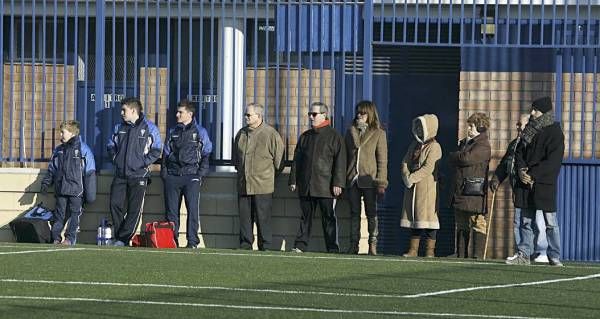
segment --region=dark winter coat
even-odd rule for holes
[[[42,185],[49,186],[54,184],[55,196],[66,196],[83,197],[86,202],[90,203],[94,201],[96,197],[96,181],[94,156],[90,148],[81,140],[79,135],[73,137],[68,141],[56,147],[49,162],[47,173],[42,181]]]
[[[123,122],[116,125],[107,145],[107,150],[112,159],[115,170],[115,175],[122,178],[140,178],[149,176],[149,166],[159,159],[162,151],[162,143],[158,128],[141,114],[139,118],[135,123]]]
[[[206,129],[196,123],[195,119],[187,125],[182,124],[178,124],[169,131],[163,150],[163,162],[161,170],[162,176],[171,175],[177,176],[188,175],[195,175],[199,177],[203,177],[208,173],[209,167],[209,157],[212,150],[212,143],[209,138]]]
[[[299,196],[309,196],[316,197],[333,198],[332,187],[335,186],[344,188],[346,180],[346,157],[344,141],[341,135],[335,130],[330,125],[318,128],[314,128],[304,132],[300,137],[295,149],[294,160],[291,168],[289,180],[289,185],[296,185]]]
[[[514,189],[515,201],[515,206],[519,208],[527,208],[552,212],[556,212],[557,188],[557,181],[560,171],[565,146],[563,133],[559,123],[555,123],[546,127],[534,137],[530,144],[526,145],[522,142],[517,146],[516,157],[516,163],[517,169],[528,168],[528,173],[534,180],[533,188],[518,181]]]
[[[450,153],[448,156],[450,165],[454,167],[455,172],[452,194],[453,194],[451,206],[456,209],[473,213],[486,213],[486,196],[463,195],[464,182],[465,178],[472,177],[483,177],[487,181],[488,167],[491,156],[491,149],[487,133],[484,132],[470,140],[464,139],[460,141],[458,151]],[[483,192],[487,194],[487,182]]]
[[[516,166],[515,159],[516,148],[521,138],[518,137],[510,142],[504,155],[497,167],[494,173],[500,184],[508,177],[512,189],[517,184],[518,178]]]

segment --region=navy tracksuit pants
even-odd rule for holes
[[[136,231],[141,218],[143,207],[144,199],[147,187],[148,178],[121,178],[115,176],[111,184],[110,201],[110,207],[114,230],[114,236],[115,240],[121,241],[127,245]]]
[[[165,205],[166,211],[166,220],[174,222],[175,226],[174,232],[175,240],[178,244],[178,239],[180,223],[180,208],[183,196],[187,210],[186,237],[188,245],[198,245],[200,241],[198,236],[199,222],[199,207],[201,179],[196,175],[189,175],[177,176],[168,174],[163,177]]]
[[[82,213],[82,207],[83,201],[82,197],[70,196],[56,196],[56,200],[55,209],[51,226],[52,241],[61,241],[61,233],[68,220],[68,225],[65,232],[65,238],[69,240],[73,246],[76,242],[80,221],[80,217]]]

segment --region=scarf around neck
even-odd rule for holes
[[[555,120],[554,113],[552,112],[548,112],[543,114],[543,115],[536,119],[530,118],[528,123],[522,131],[521,140],[524,145],[530,144],[534,137],[545,128],[553,124]]]

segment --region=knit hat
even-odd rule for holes
[[[531,107],[543,113],[546,113],[552,110],[553,107],[552,104],[551,98],[546,96],[538,99],[534,100]]]

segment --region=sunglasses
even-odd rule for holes
[[[356,114],[359,115],[366,115],[367,113],[368,112],[361,111],[357,111]]]
[[[310,117],[315,117],[320,114],[324,114],[321,112],[309,112],[306,114]]]

